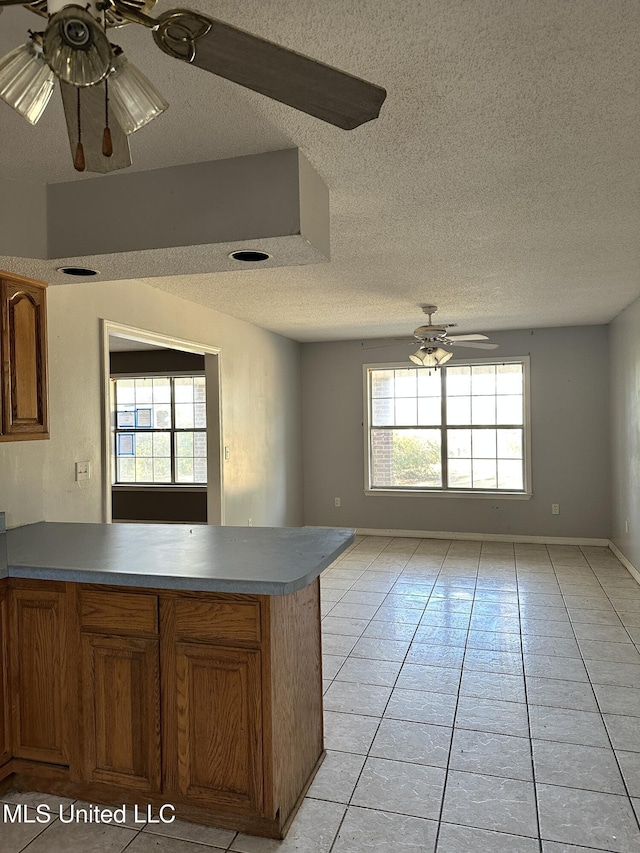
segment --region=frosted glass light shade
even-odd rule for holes
[[[32,41],[12,51],[0,60],[0,98],[24,117],[33,125],[37,123],[49,102],[55,86],[55,75],[44,60],[41,49]]]
[[[109,102],[118,121],[126,134],[131,134],[143,127],[167,109],[169,105],[140,70],[128,61],[124,54],[114,56],[113,70],[108,79]]]
[[[423,347],[409,356],[410,360],[417,365],[427,367],[436,367],[442,365],[453,357],[453,353],[446,350],[440,347]]]
[[[78,87],[85,87],[99,84],[110,72],[113,56],[110,44],[100,24],[90,13],[75,5],[70,5],[53,15],[45,32],[43,44],[44,57],[56,76],[63,81]]]

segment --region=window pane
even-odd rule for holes
[[[426,429],[422,430],[372,430],[372,486],[377,487],[411,487],[436,488],[441,486],[440,438],[440,430]]]
[[[206,440],[206,432],[197,432],[193,434],[194,456],[206,458],[207,453]]]
[[[523,424],[523,395],[505,395],[497,397],[497,413],[498,423],[507,424]]]
[[[372,426],[385,426],[394,424],[394,404],[392,399],[386,398],[382,398],[372,400]]]
[[[472,447],[474,459],[483,458],[492,460],[496,458],[496,430],[491,429],[487,430],[472,430]]]
[[[153,460],[150,458],[146,458],[136,457],[135,461],[136,465],[135,472],[136,482],[153,482]]]
[[[497,438],[498,458],[514,458],[521,459],[523,456],[523,437],[521,429],[508,430],[507,429],[498,430]]]
[[[149,457],[153,455],[152,450],[153,439],[151,434],[143,434],[145,433],[136,435],[136,441],[135,448],[137,457]]]
[[[496,396],[474,396],[472,399],[472,424],[496,424]]]
[[[438,371],[434,371],[426,369],[421,369],[417,371],[418,392],[419,397],[436,397],[440,398],[441,394],[441,377]]]
[[[370,372],[371,392],[373,398],[384,397],[392,397],[394,386],[394,375],[392,370],[373,370]]]
[[[452,425],[466,425],[471,423],[471,399],[468,397],[447,397],[447,422]]]
[[[194,426],[197,428],[206,428],[206,405],[203,403],[196,403],[194,406]]]
[[[417,424],[417,402],[416,398],[402,398],[396,399],[395,406],[395,425],[402,425],[413,426]]]
[[[514,460],[504,460],[500,459],[498,462],[498,487],[502,489],[523,490],[524,486],[523,481],[523,462]]]
[[[179,433],[175,435],[175,450],[176,456],[185,457],[193,457],[193,433]]]
[[[471,459],[450,459],[448,465],[448,488],[472,488],[471,463]]]
[[[194,386],[192,377],[176,377],[174,380],[174,393],[176,403],[192,403],[194,400]]]
[[[156,457],[170,457],[171,453],[170,444],[170,433],[166,432],[167,433],[153,433],[153,455]]]
[[[495,489],[497,486],[497,481],[496,460],[477,460],[473,459],[472,466],[473,487],[483,489]]]
[[[497,365],[497,394],[521,394],[523,389],[523,368],[521,364],[505,364]]]
[[[207,465],[206,458],[200,457],[194,457],[194,482],[203,483],[207,482]]]
[[[171,395],[170,381],[169,378],[162,377],[153,379],[153,404],[170,403]]]
[[[134,379],[119,379],[115,381],[116,387],[116,401],[119,406],[125,404],[133,404],[135,401]]]
[[[426,397],[418,399],[418,425],[441,425],[441,401],[439,396],[437,397]]]
[[[160,429],[171,428],[171,409],[170,404],[160,404],[158,405],[154,405],[154,422],[155,428]]]
[[[448,459],[457,458],[471,458],[471,430],[447,430]]]
[[[117,482],[135,482],[135,458],[131,457],[120,457],[117,461]]]
[[[395,371],[395,397],[415,397],[417,393],[416,369],[400,369]]]
[[[143,404],[149,404],[152,402],[153,388],[153,379],[142,379],[135,379],[135,401],[137,407]]]
[[[471,390],[470,378],[471,376],[471,367],[446,367],[446,382],[447,396],[462,396],[469,395]]]
[[[179,429],[190,428],[194,427],[194,404],[176,403],[175,408],[175,427]]]
[[[472,367],[472,381],[471,383],[473,395],[491,395],[495,394],[496,384],[496,369],[495,365],[479,365]]]
[[[185,483],[194,482],[194,462],[193,458],[176,458],[176,482],[181,483]]]
[[[155,458],[153,464],[154,478],[154,482],[164,482],[166,483],[171,482],[171,462],[169,458]]]

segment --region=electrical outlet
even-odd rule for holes
[[[253,523],[252,518],[248,518],[248,526],[251,527],[253,526]]]
[[[560,513],[560,505],[556,503],[551,505],[551,513],[554,515],[559,515]]]
[[[335,497],[334,500],[335,507],[341,507],[341,498],[339,497]]]
[[[228,461],[230,458],[230,448],[229,446],[225,446],[224,449],[224,459]]]
[[[89,480],[91,476],[91,470],[89,461],[82,462],[75,462],[75,477],[77,481]]]

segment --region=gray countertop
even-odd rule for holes
[[[284,595],[305,587],[339,556],[354,540],[354,531],[346,529],[312,528],[257,528],[162,524],[95,524],[43,522],[9,530],[0,539],[6,539],[7,563],[5,569],[0,558],[0,576],[169,589],[231,592],[251,594]]]

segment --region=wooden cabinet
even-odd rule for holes
[[[11,745],[9,695],[9,667],[8,620],[8,614],[6,582],[3,581],[0,590],[0,712],[0,766],[4,765],[12,756]]]
[[[318,581],[288,597],[130,589],[96,585],[8,579],[4,601],[0,585],[0,635],[4,655],[9,647],[11,705],[5,710],[1,699],[4,682],[0,677],[0,771],[13,774],[27,789],[48,791],[94,802],[175,805],[181,818],[278,838],[283,837],[323,756],[319,594]]]
[[[27,439],[48,438],[46,306],[46,284],[11,274],[0,272],[0,354],[1,380],[0,399],[0,441]]]
[[[113,637],[84,633],[81,636],[81,687],[80,696],[83,740],[82,757],[82,777],[87,781],[100,782],[143,791],[160,791],[160,693],[158,640],[130,637]]]
[[[46,583],[46,589],[34,588],[39,586],[39,582],[25,581],[23,586],[11,589],[11,635],[10,639],[13,753],[15,757],[54,764],[68,764],[67,712],[67,620],[64,584]]]
[[[167,722],[177,726],[177,752],[178,788],[181,795],[220,811],[231,808],[261,815],[263,810],[262,718],[260,652],[203,645],[178,643],[175,655],[176,676],[175,717],[172,713]]]

